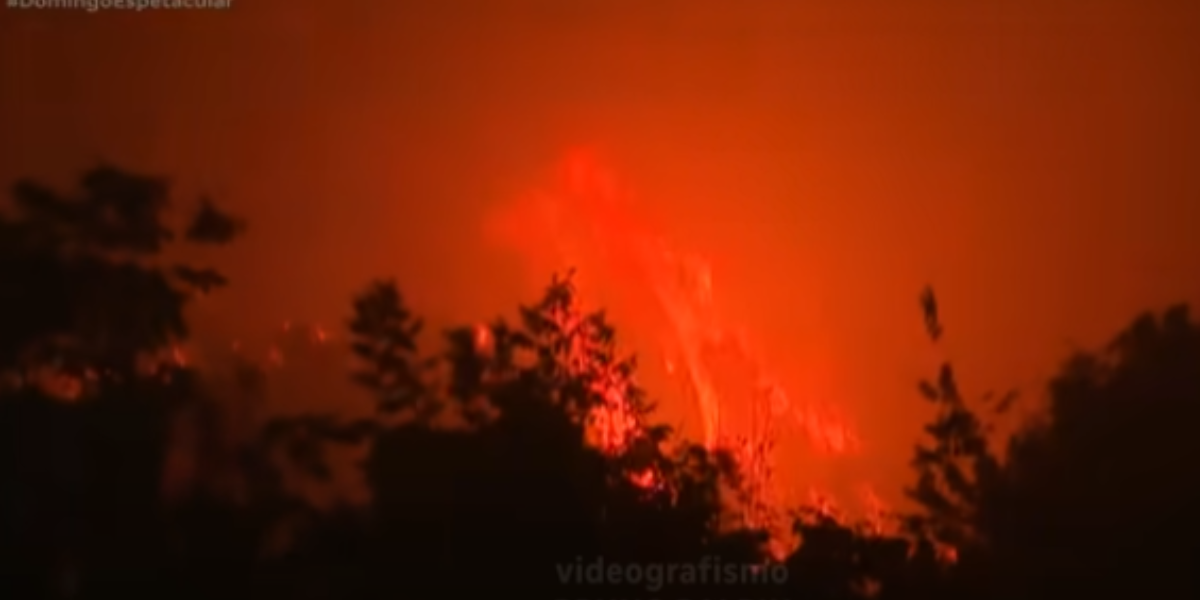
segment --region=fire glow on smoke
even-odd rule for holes
[[[762,511],[758,520],[782,505],[783,493],[775,479],[776,439],[803,436],[818,455],[841,455],[859,452],[859,439],[843,415],[831,404],[820,398],[797,398],[790,395],[756,355],[744,331],[729,323],[720,313],[710,265],[704,259],[675,247],[640,219],[630,193],[589,153],[577,150],[563,162],[552,185],[527,196],[489,225],[506,243],[518,247],[530,261],[544,261],[548,252],[553,255],[555,269],[579,268],[584,277],[581,287],[585,297],[603,291],[605,296],[654,312],[655,337],[663,342],[664,370],[682,389],[684,399],[693,404],[701,420],[700,434],[707,446],[733,449]],[[825,495],[811,493],[807,501]]]

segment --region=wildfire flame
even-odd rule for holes
[[[629,195],[589,152],[572,153],[563,164],[559,184],[549,191],[530,195],[515,209],[492,223],[495,230],[534,258],[543,258],[547,248],[571,268],[590,258],[604,275],[603,287],[637,299],[638,305],[652,305],[663,330],[656,332],[665,343],[665,371],[682,386],[686,397],[697,406],[705,445],[732,449],[752,498],[744,508],[747,521],[754,526],[770,526],[780,504],[780,491],[774,479],[775,440],[782,434],[802,433],[818,453],[841,454],[856,452],[860,443],[852,428],[833,406],[816,399],[792,398],[752,350],[746,332],[727,324],[718,310],[711,266],[703,258],[677,249],[638,218]],[[608,414],[595,417],[610,430],[606,443],[619,443],[617,431],[629,425],[620,390],[608,390]]]

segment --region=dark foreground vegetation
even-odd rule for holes
[[[798,509],[793,519],[803,544],[763,573],[787,573],[786,581],[747,586],[689,584],[683,572],[658,590],[650,565],[767,563],[761,532],[739,525],[729,500],[740,486],[736,463],[655,425],[652,407],[637,390],[629,391],[643,425],[637,439],[612,455],[587,442],[586,414],[600,399],[592,383],[600,376],[628,377],[632,365],[619,361],[604,316],[574,314],[569,280],[554,281],[541,301],[523,309],[518,323],[495,323],[484,350],[471,327],[449,332],[444,353],[418,351],[419,324],[392,283],[374,283],[353,301],[349,333],[360,367],[350,375],[377,403],[369,419],[317,414],[274,418],[233,436],[214,414],[263,386],[263,374],[251,364],[237,367],[234,389],[172,358],[172,346],[188,338],[185,305],[227,283],[214,269],[167,262],[167,243],[224,244],[235,240],[242,225],[206,202],[184,232],[166,228],[168,186],[157,180],[102,167],[85,174],[77,191],[66,195],[27,181],[14,186],[0,229],[0,598],[326,599],[503,597],[540,598],[935,598],[1197,597],[1198,435],[1194,432],[1200,389],[1200,331],[1183,306],[1139,317],[1103,351],[1071,357],[1050,384],[1048,418],[1019,432],[999,457],[988,450],[984,421],[960,393],[950,365],[918,388],[940,410],[915,458],[912,497],[924,508],[888,535]],[[285,482],[291,477],[328,478],[330,451],[358,447],[371,502],[361,507],[317,507]],[[580,559],[647,565],[644,583],[589,585],[561,579]],[[941,335],[932,291],[922,301],[931,339]],[[648,491],[630,477],[649,470],[662,484]],[[183,451],[192,467],[181,471],[171,458]],[[581,347],[588,361],[572,365]]]

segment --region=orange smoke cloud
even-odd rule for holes
[[[523,197],[490,220],[489,228],[498,241],[521,252],[542,278],[550,271],[578,267],[583,275],[580,291],[594,304],[619,305],[660,340],[664,372],[682,388],[682,399],[693,406],[701,421],[701,435],[706,445],[729,447],[742,459],[742,469],[764,504],[777,506],[780,490],[774,480],[778,436],[803,436],[817,454],[830,455],[858,452],[859,438],[837,407],[824,399],[792,397],[753,350],[748,332],[731,324],[719,310],[710,264],[701,257],[678,249],[640,217],[632,195],[592,153],[582,150],[571,152],[560,166],[551,185]]]

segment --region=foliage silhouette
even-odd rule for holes
[[[654,597],[884,598],[1040,598],[1063,593],[1195,591],[1197,480],[1187,458],[1198,449],[1189,429],[1200,390],[1200,332],[1183,306],[1139,318],[1103,352],[1075,355],[1049,385],[1047,418],[1026,427],[998,455],[977,405],[965,399],[949,362],[917,390],[939,409],[913,459],[916,482],[909,491],[921,514],[896,516],[907,526],[896,535],[810,507],[798,507],[793,517],[801,545],[778,562],[765,555],[766,533],[746,526],[734,501],[745,484],[732,453],[693,444],[654,420],[654,405],[635,381],[636,360],[619,353],[614,330],[603,313],[582,311],[570,275],[554,279],[539,302],[520,308],[517,319],[446,331],[443,348],[428,353],[418,343],[423,328],[393,281],[375,281],[353,299],[348,350],[358,363],[346,376],[372,399],[362,417],[312,411],[250,420],[249,431],[233,431],[221,416],[278,384],[278,374],[241,361],[228,373],[195,370],[177,352],[188,335],[186,302],[229,283],[216,268],[168,261],[170,242],[227,244],[246,227],[204,198],[181,235],[165,225],[170,206],[167,182],[102,166],[84,174],[72,195],[20,181],[0,222],[0,441],[0,595],[24,598],[98,598],[140,592],[186,598],[316,598],[449,597],[485,593],[541,598],[651,596],[645,586],[562,582],[557,567],[579,563],[701,564],[703,560],[787,567],[787,581],[769,585],[678,585],[652,591]],[[355,468],[370,494],[369,503],[319,506],[288,481],[334,486],[332,452],[349,448],[362,454]],[[929,288],[920,297],[927,330],[935,344],[944,335],[935,294]],[[301,385],[283,388],[289,394],[318,393]]]
[[[417,328],[392,284],[374,284],[359,298],[351,325],[356,351],[373,369],[358,379],[379,396],[379,412],[389,416],[397,410],[394,382],[403,382],[406,418],[371,429],[370,451],[363,467],[374,498],[357,546],[370,549],[371,559],[356,561],[357,583],[375,593],[407,593],[436,589],[443,594],[508,590],[545,598],[563,593],[553,567],[592,555],[629,561],[682,562],[725,547],[728,557],[759,559],[758,541],[751,536],[721,535],[713,527],[721,509],[717,489],[722,472],[705,449],[687,445],[667,450],[668,429],[648,426],[620,452],[611,456],[589,442],[590,410],[605,401],[597,379],[615,374],[630,377],[632,364],[616,359],[612,331],[600,313],[585,315],[574,308],[574,291],[569,280],[555,280],[540,304],[522,309],[522,325],[514,327],[500,320],[485,328],[466,328],[447,332],[449,373],[436,373],[418,354],[413,338]],[[633,483],[630,472],[651,468],[661,476],[662,489],[649,491]],[[641,392],[628,385],[628,396],[640,402]]]
[[[161,498],[173,420],[187,409],[205,402],[196,374],[177,360],[173,347],[186,339],[185,302],[225,281],[215,270],[187,265],[168,266],[163,250],[176,237],[164,223],[169,202],[167,182],[102,166],[83,174],[76,193],[66,195],[25,180],[12,188],[12,202],[0,220],[0,293],[6,310],[0,316],[0,440],[0,475],[5,491],[0,496],[1,584],[15,597],[91,596],[117,590],[153,590],[163,582],[145,572],[160,574],[173,570],[168,549],[174,535],[189,540],[189,533],[163,524],[169,517]],[[233,238],[235,220],[206,204],[197,220],[206,222],[190,240],[197,243],[222,243]],[[204,229],[227,228],[223,236],[202,235]]]
[[[995,532],[1004,566],[1036,594],[1041,586],[1073,584],[1084,590],[1177,594],[1200,591],[1194,565],[1200,535],[1193,517],[1200,498],[1198,471],[1189,459],[1200,447],[1190,426],[1200,414],[1200,331],[1183,305],[1169,308],[1160,317],[1149,313],[1139,317],[1101,352],[1076,354],[1049,384],[1049,408],[1047,418],[1026,428],[1010,445],[1005,494],[1011,512],[1008,520],[987,523]]]
[[[971,575],[974,596],[1052,598],[1068,590],[1076,594],[1179,594],[1197,590],[1197,575],[1192,567],[1200,538],[1192,516],[1198,500],[1197,471],[1185,458],[1200,449],[1188,428],[1196,417],[1200,391],[1200,328],[1189,319],[1186,305],[1168,308],[1161,317],[1142,315],[1101,352],[1074,354],[1047,386],[1048,411],[1012,436],[1001,459],[989,450],[987,426],[959,392],[950,365],[943,365],[937,383],[921,382],[921,394],[940,406],[939,416],[926,430],[935,443],[930,447],[918,447],[914,461],[920,477],[910,494],[926,511],[909,524],[957,547],[960,557],[960,576]],[[926,315],[932,338],[936,339],[942,326]],[[1002,411],[1012,404],[1012,392],[1000,399],[995,410]]]

